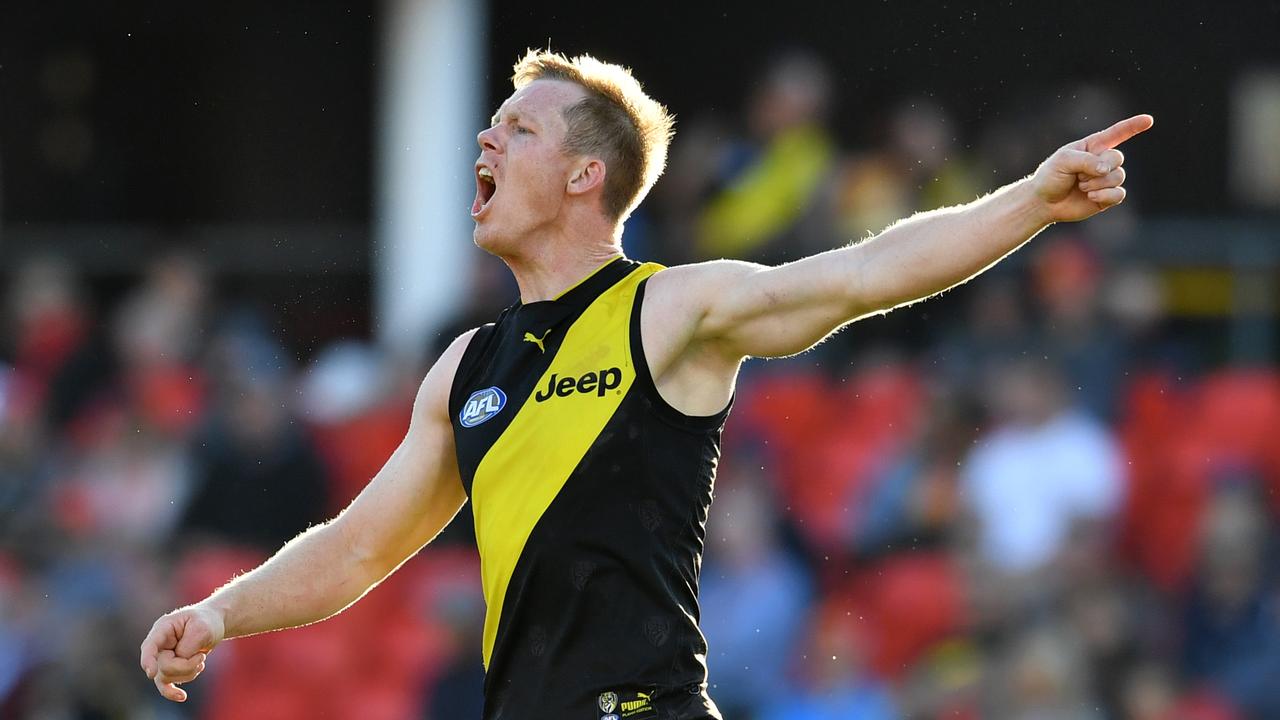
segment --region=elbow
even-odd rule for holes
[[[852,320],[883,312],[891,307],[881,295],[881,290],[874,281],[878,274],[872,267],[873,260],[865,245],[856,245],[849,249],[853,256],[851,272],[847,273],[842,284],[845,317]]]
[[[384,577],[392,568],[388,566],[387,554],[379,545],[366,528],[357,527],[344,513],[325,525],[321,531],[333,533],[336,546],[334,556],[335,560],[341,563],[350,576],[366,580],[371,584]]]

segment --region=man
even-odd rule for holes
[[[141,665],[164,697],[177,701],[221,640],[320,621],[351,604],[433,538],[469,498],[473,505],[487,611],[482,651],[486,667],[485,718],[611,719],[720,718],[706,691],[705,644],[697,626],[697,580],[721,428],[731,403],[737,371],[745,357],[777,357],[802,352],[850,321],[933,295],[982,271],[1054,221],[1081,220],[1124,200],[1122,156],[1115,146],[1152,126],[1152,117],[1138,116],[1057,150],[1033,175],[967,205],[917,215],[861,243],[774,268],[727,260],[667,269],[623,259],[619,242],[623,221],[661,174],[672,120],[623,68],[584,58],[532,51],[515,66],[514,91],[478,138],[477,193],[472,209],[476,245],[504,259],[517,280],[521,298],[493,324],[463,334],[443,353],[421,384],[407,437],[360,496],[334,520],[304,532],[265,563],[197,603],[159,618],[141,647]]]

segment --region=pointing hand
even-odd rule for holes
[[[1115,147],[1135,136],[1151,128],[1154,122],[1153,116],[1143,114],[1131,117],[1096,133],[1060,148],[1040,165],[1031,180],[1037,196],[1045,205],[1046,219],[1051,222],[1082,220],[1118,204],[1124,200],[1126,192],[1122,186],[1125,179],[1124,155]]]

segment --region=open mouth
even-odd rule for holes
[[[477,192],[471,210],[472,217],[476,217],[483,212],[496,193],[496,182],[491,169],[485,166],[479,166],[476,172]]]

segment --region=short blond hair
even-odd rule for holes
[[[604,160],[606,171],[603,201],[605,211],[615,221],[624,220],[646,195],[663,171],[675,120],[664,106],[648,96],[627,67],[601,61],[589,55],[580,55],[571,59],[549,50],[530,50],[515,64],[512,82],[517,90],[538,79],[551,79],[572,82],[587,90],[587,97],[567,108],[564,113],[568,128],[564,144],[565,151],[573,154],[598,156]]]

